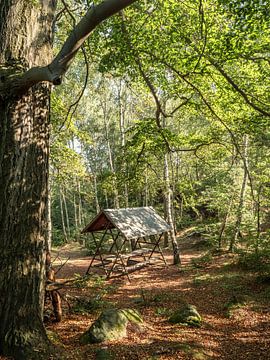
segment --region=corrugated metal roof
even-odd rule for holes
[[[169,226],[166,221],[159,216],[152,207],[138,207],[136,208],[114,209],[104,209],[83,229],[82,233],[92,232],[96,231],[103,230],[107,227],[110,228],[117,228],[123,235],[127,239],[134,239],[146,236],[160,234],[171,230],[170,224]]]

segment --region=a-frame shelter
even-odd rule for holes
[[[138,207],[136,208],[112,209],[104,209],[82,230],[82,234],[90,233],[95,245],[95,252],[88,267],[87,274],[90,272],[91,268],[100,267],[104,270],[107,278],[124,275],[130,276],[128,274],[149,264],[152,264],[159,260],[167,267],[166,261],[161,249],[160,244],[163,234],[172,230],[168,223],[151,207]],[[105,242],[110,242],[110,246],[104,255],[102,248]]]

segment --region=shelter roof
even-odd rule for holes
[[[171,229],[170,225],[160,216],[156,212],[152,207],[139,207],[135,208],[113,209],[103,209],[82,231],[82,233],[94,232],[103,230],[117,228],[126,239],[135,239],[141,237],[159,234],[170,231]]]

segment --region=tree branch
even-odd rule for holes
[[[234,90],[240,94],[247,104],[257,111],[261,114],[268,117],[270,116],[270,112],[263,109],[258,106],[251,101],[248,96],[246,92],[242,90],[223,68],[216,62],[212,59],[208,58],[209,61],[219,72],[227,81],[233,88]]]
[[[0,97],[3,97],[13,95],[17,95],[26,91],[33,85],[43,81],[49,82],[60,86],[62,77],[68,69],[74,57],[84,42],[98,25],[105,20],[138,0],[106,0],[97,5],[92,5],[85,15],[75,27],[66,40],[61,50],[49,65],[44,67],[34,67],[25,72],[17,72],[10,75],[10,69],[4,69],[0,67]]]

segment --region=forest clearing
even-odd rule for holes
[[[131,274],[131,282],[124,278],[105,281],[98,278],[86,281],[74,288],[65,290],[71,309],[64,303],[64,311],[63,320],[59,323],[49,323],[46,328],[53,332],[53,338],[56,343],[65,347],[69,359],[141,359],[145,360],[164,359],[196,359],[200,360],[213,359],[240,360],[269,359],[270,345],[269,309],[270,295],[269,281],[264,283],[258,272],[245,270],[238,265],[237,256],[227,253],[211,255],[200,238],[185,238],[180,244],[182,267],[172,265],[172,257],[170,253],[166,257],[170,267],[164,268],[149,267]],[[108,307],[125,308],[136,308],[141,314],[146,324],[146,330],[141,333],[128,333],[127,337],[117,341],[111,341],[101,344],[81,345],[78,338],[85,332],[103,309]],[[53,253],[70,259],[58,274],[59,280],[77,276],[84,276],[90,260],[81,246],[70,244]],[[184,301],[195,305],[202,317],[202,327],[193,327],[181,325],[173,325],[168,322],[168,316]],[[103,356],[99,349],[105,349]],[[75,301],[79,298],[80,302]]]

